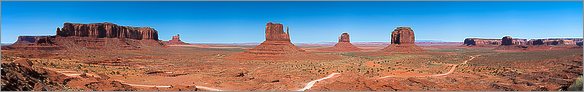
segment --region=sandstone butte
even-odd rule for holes
[[[345,32],[343,33],[339,36],[338,44],[337,42],[333,47],[329,48],[322,49],[322,50],[327,51],[334,51],[345,52],[356,51],[360,51],[361,49],[357,47],[350,43],[350,38],[348,33]]]
[[[278,23],[272,23],[270,22],[266,24],[265,33],[265,39],[262,43],[255,47],[247,50],[241,53],[235,54],[226,58],[236,60],[304,60],[308,59],[315,60],[324,60],[337,59],[341,57],[333,55],[321,55],[309,53],[291,43],[290,39],[289,30],[283,31],[283,25]]]
[[[64,23],[63,28],[57,28],[56,35],[52,36],[19,36],[18,40],[13,44],[9,46],[4,46],[8,49],[28,49],[51,50],[69,48],[74,49],[79,48],[98,49],[102,48],[117,49],[134,49],[142,47],[153,46],[161,46],[162,44],[158,39],[158,35],[157,31],[152,28],[146,27],[141,27],[119,26],[115,24],[106,22],[104,23],[83,24],[73,23]]]
[[[510,36],[504,36],[501,40],[501,45],[494,49],[497,50],[527,50],[528,46],[525,46],[524,43],[514,43],[514,39]]]
[[[189,43],[186,43],[180,40],[180,36],[178,33],[176,36],[172,36],[172,39],[166,42],[166,44],[171,45],[186,45]]]
[[[510,36],[504,36],[501,41],[501,45],[506,45],[506,46],[510,45],[514,45],[513,42],[513,38]]]
[[[391,34],[391,44],[383,49],[382,50],[382,51],[397,52],[415,52],[424,51],[424,50],[416,45],[415,46],[415,42],[414,31],[409,27],[397,27]]]
[[[270,22],[266,24],[265,32],[265,36],[266,40],[259,45],[253,48],[246,51],[244,52],[246,53],[260,55],[276,55],[287,54],[294,53],[303,52],[305,51],[297,47],[293,44],[291,43],[289,34],[289,30],[288,27],[286,32],[283,31],[283,25],[278,23],[272,23]]]

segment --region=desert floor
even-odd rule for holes
[[[135,90],[211,90],[215,91],[252,90],[279,90],[290,91],[319,90],[323,91],[330,90],[560,90],[565,89],[573,83],[577,77],[582,76],[582,48],[557,48],[546,50],[522,51],[510,51],[492,50],[496,47],[466,47],[455,45],[442,45],[420,46],[427,51],[421,52],[402,53],[396,52],[379,52],[378,50],[386,46],[357,46],[365,50],[357,52],[322,52],[317,50],[327,46],[320,46],[300,47],[313,54],[320,55],[337,56],[331,59],[321,59],[303,58],[291,60],[235,60],[226,58],[234,54],[241,53],[251,46],[223,45],[186,45],[168,46],[161,48],[143,48],[136,50],[110,50],[88,49],[62,50],[2,50],[2,61],[7,62],[25,59],[33,62],[34,66],[53,71],[65,75],[58,78],[66,79],[67,90],[121,90],[128,88]],[[118,82],[121,86],[107,86],[99,85],[100,78]]]

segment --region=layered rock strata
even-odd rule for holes
[[[44,50],[69,49],[137,49],[143,47],[155,47],[164,45],[158,40],[158,35],[157,31],[151,28],[147,27],[141,27],[119,26],[115,24],[106,22],[104,23],[83,24],[73,23],[64,23],[63,28],[57,28],[56,35],[54,36],[20,36],[18,40],[14,44],[7,46],[3,46],[3,49],[25,49]]]
[[[102,23],[83,24],[73,23],[64,23],[64,25],[62,29],[57,28],[57,36],[65,37],[74,36],[81,37],[102,38],[125,38],[139,40],[158,40],[158,35],[157,31],[152,28],[148,27],[137,27],[123,26],[119,26],[115,24],[107,22]]]

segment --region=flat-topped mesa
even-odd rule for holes
[[[403,52],[414,52],[423,51],[423,49],[415,45],[415,41],[414,32],[410,27],[398,27],[392,32],[391,37],[391,44],[383,49],[381,50],[384,51]]]
[[[584,39],[580,38],[548,38],[546,39],[531,39],[526,43],[529,45],[577,45],[577,42],[580,42]]]
[[[11,45],[7,46],[4,46],[3,49],[22,49],[39,50],[52,50],[61,49],[59,46],[55,45],[55,41],[54,40],[55,36],[19,36],[16,42]]]
[[[103,38],[126,38],[138,40],[158,40],[158,34],[156,30],[152,28],[148,27],[139,27],[121,26],[111,23],[106,22],[102,23],[83,24],[75,23],[64,23],[64,25],[62,29],[57,28],[57,36],[64,37],[74,36],[81,37]]]
[[[51,41],[50,38],[54,38],[54,36],[19,36],[17,40],[14,44],[52,44],[55,43]]]
[[[501,39],[492,39],[476,38],[466,38],[463,43],[463,45],[470,46],[493,46],[500,45],[501,41]]]
[[[289,33],[289,29],[287,28],[286,32],[283,31],[283,26],[282,24],[269,22],[270,23],[267,23],[265,31],[266,39],[266,41],[290,41]]]
[[[502,45],[502,39],[493,39],[477,38],[466,38],[463,43],[463,45],[468,46],[495,46]],[[527,43],[527,39],[521,39],[513,38],[511,39],[512,45],[521,45]]]
[[[159,47],[164,45],[158,39],[157,31],[151,28],[147,27],[137,27],[119,26],[115,24],[106,22],[104,23],[82,24],[72,23],[64,23],[63,28],[57,28],[56,36],[20,36],[18,41],[13,44],[9,46],[3,46],[12,49],[26,49],[24,50],[32,49],[53,50],[57,49],[70,50],[102,49],[135,49],[153,47]]]
[[[497,48],[496,46],[495,50],[527,50],[528,48],[528,46],[525,46],[525,44],[527,41],[527,39],[517,39],[513,38],[510,36],[503,36],[505,37],[501,38],[501,43]]]

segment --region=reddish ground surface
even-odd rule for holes
[[[379,51],[388,45],[372,44],[374,45],[354,44],[363,50],[352,52],[328,52],[319,50],[330,46],[312,45],[308,47],[299,45],[300,48],[305,50],[305,54],[290,54],[284,58],[276,59],[254,60],[235,58],[229,58],[235,55],[240,54],[254,46],[227,44],[221,45],[195,44],[193,45],[174,45],[163,47],[144,47],[137,49],[107,50],[99,49],[30,50],[2,50],[3,73],[8,72],[17,74],[23,70],[29,69],[26,74],[18,75],[7,75],[2,77],[21,79],[47,80],[47,83],[38,83],[30,87],[36,90],[178,90],[209,90],[213,91],[270,90],[293,91],[311,90],[320,91],[356,90],[371,91],[412,90],[416,91],[425,90],[563,90],[572,84],[578,76],[582,76],[582,47],[553,47],[553,49],[523,50],[495,50],[496,47],[465,47],[458,44],[424,45],[419,45],[423,52],[408,53]],[[28,72],[39,73],[42,77],[26,76]],[[3,79],[3,85],[10,84]]]

